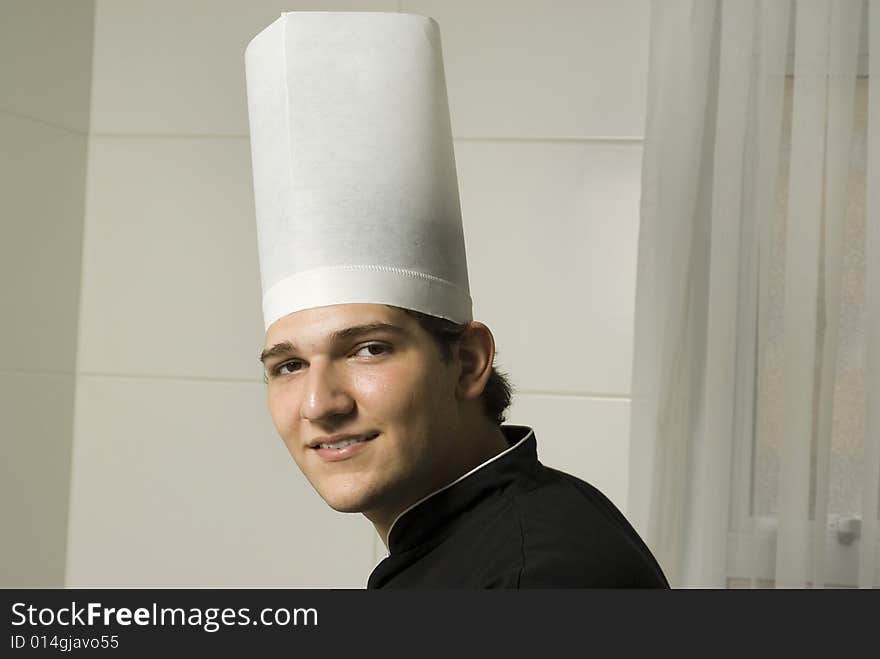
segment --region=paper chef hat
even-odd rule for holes
[[[397,13],[287,12],[253,39],[246,50],[246,76],[265,328],[289,313],[310,308],[343,303],[373,303],[393,305],[458,322],[470,322],[472,311],[453,147],[438,24],[431,18]]]

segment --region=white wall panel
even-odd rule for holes
[[[85,188],[87,140],[85,136],[28,119],[0,113],[0,273],[4,320],[0,336],[0,369],[64,372],[73,373],[75,360]]]
[[[627,398],[622,400],[550,396],[523,393],[516,396],[508,418],[508,423],[530,426],[535,429],[539,460],[544,464],[581,478],[599,489],[625,514],[626,510],[630,402]]]
[[[255,384],[80,376],[77,385],[76,416],[67,577],[67,586],[145,586],[364,587],[373,563],[373,527],[361,515],[336,513],[326,506],[301,474],[274,429],[266,408],[264,384]]]
[[[259,274],[248,141],[242,138],[178,139],[92,138],[84,255],[79,362],[80,372],[168,375],[225,378],[262,378],[262,369],[257,360],[263,341]]]
[[[641,145],[568,142],[478,142],[458,140],[456,147],[471,287],[476,318],[485,322],[495,332],[501,368],[509,370],[514,383],[522,389],[594,393],[628,394],[630,379],[640,185]]]
[[[94,12],[94,0],[2,0],[0,9],[0,110],[35,118],[83,133],[88,131]]]
[[[205,134],[244,135],[248,134],[244,70],[244,53],[247,43],[286,10],[396,10],[397,0],[196,0],[98,0],[96,4],[92,131],[99,133]]]
[[[441,29],[453,127],[456,136],[515,136],[519,137],[580,136],[640,136],[644,134],[649,26],[649,0],[402,0],[402,11],[433,16]]]
[[[73,375],[10,373],[0,371],[0,529],[0,587],[37,588],[62,587],[64,582],[72,428],[73,424]]]

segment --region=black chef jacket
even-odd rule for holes
[[[535,434],[529,427],[501,426],[510,448],[450,484],[430,494],[405,511],[393,522],[388,539],[389,555],[377,565],[368,580],[367,588],[535,588],[668,587],[668,582],[653,555],[618,509],[596,488],[578,478],[543,465],[537,459]]]

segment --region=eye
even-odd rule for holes
[[[300,370],[302,367],[302,362],[296,360],[292,360],[280,364],[272,370],[272,375],[283,375]]]
[[[366,357],[375,357],[390,352],[391,350],[390,346],[380,343],[370,343],[362,346],[356,351],[355,355]]]

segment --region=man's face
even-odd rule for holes
[[[334,509],[344,512],[394,511],[417,500],[443,483],[445,466],[454,462],[452,441],[458,426],[458,405],[455,393],[457,375],[456,362],[445,363],[432,337],[410,316],[397,308],[371,304],[345,304],[305,310],[283,317],[270,327],[266,336],[266,349],[289,341],[286,351],[264,358],[268,379],[268,406],[275,426],[295,461],[322,498]],[[321,447],[316,442],[334,442],[340,435],[363,441],[346,446]]]

